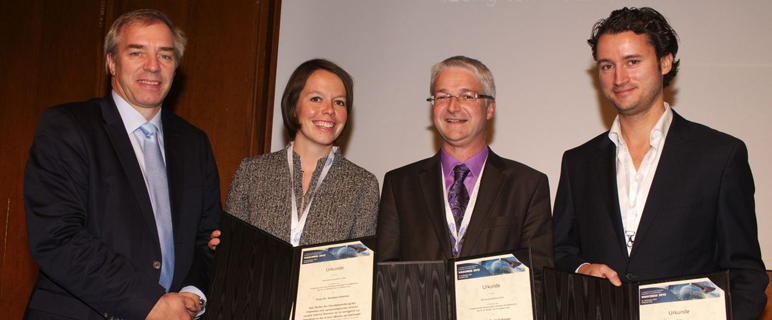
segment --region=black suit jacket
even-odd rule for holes
[[[602,263],[612,268],[625,280],[641,280],[711,272],[723,269],[730,269],[732,301],[735,319],[756,319],[765,306],[766,298],[764,291],[768,282],[761,256],[757,235],[754,198],[754,184],[747,157],[747,149],[742,141],[702,125],[689,122],[675,112],[644,209],[632,251],[628,258],[619,207],[616,177],[616,146],[605,133],[564,154],[554,213],[555,249],[555,262],[559,269],[573,273],[581,263]]]
[[[159,284],[161,255],[154,215],[145,182],[126,130],[111,95],[104,98],[58,106],[45,111],[41,117],[25,171],[24,195],[30,251],[40,267],[40,273],[28,305],[27,318],[37,318],[41,311],[54,316],[82,319],[144,319],[165,290]],[[184,286],[194,285],[205,293],[212,256],[206,245],[212,231],[218,227],[221,209],[218,172],[206,134],[181,118],[162,110],[162,121],[175,246],[175,268],[171,291],[177,291]]]
[[[552,236],[548,179],[544,174],[520,163],[502,158],[490,151],[484,169],[476,203],[460,255],[462,257],[494,253],[528,247],[532,249],[533,263],[537,281],[542,267],[553,265]],[[400,260],[405,261],[440,260],[453,259],[446,219],[443,192],[440,153],[435,156],[389,172],[385,176],[377,226],[378,250],[378,261]]]

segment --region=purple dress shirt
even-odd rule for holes
[[[479,178],[489,150],[487,144],[482,150],[468,159],[464,162],[470,170],[469,175],[464,180],[464,184],[471,197],[475,184]],[[440,154],[443,173],[445,177],[445,182],[446,194],[450,193],[450,188],[454,181],[454,175],[453,170],[456,165],[463,162],[456,159],[441,149]]]

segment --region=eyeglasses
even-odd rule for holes
[[[471,91],[466,91],[457,95],[443,94],[433,95],[425,100],[431,102],[432,106],[437,105],[444,105],[449,104],[453,97],[455,97],[459,104],[470,104],[474,103],[481,98],[495,100],[493,96],[483,94],[479,94],[475,92]]]

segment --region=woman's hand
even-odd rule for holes
[[[221,235],[221,231],[220,230],[216,230],[212,232],[211,237],[211,238],[208,243],[208,248],[209,246],[210,250],[215,251],[217,245],[219,245],[220,241],[219,236]]]

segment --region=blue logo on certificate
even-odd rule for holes
[[[458,280],[461,280],[508,274],[520,272],[525,272],[526,270],[521,262],[511,255],[510,257],[491,259],[482,261],[478,263],[460,263],[457,267],[457,274]]]
[[[352,244],[332,247],[320,250],[309,250],[303,252],[302,264],[306,264],[329,261],[332,261],[365,256],[369,256],[371,251],[364,245],[360,243]]]
[[[700,281],[698,282],[691,282],[655,287],[644,288],[640,289],[640,305],[644,305],[671,302],[705,299],[721,298],[720,294],[721,290],[717,290],[717,286],[712,281]]]

